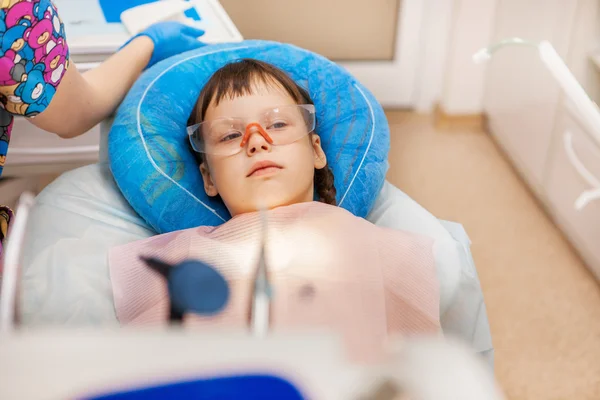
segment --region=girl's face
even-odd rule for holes
[[[268,209],[303,202],[313,201],[314,191],[314,168],[320,169],[326,166],[326,157],[322,149],[319,136],[313,133],[287,145],[272,145],[259,131],[258,127],[251,125],[247,141],[240,152],[231,156],[225,156],[213,154],[205,154],[205,161],[200,167],[206,193],[210,196],[220,195],[232,216],[257,211],[261,206]],[[263,114],[276,107],[296,104],[283,88],[275,84],[267,85],[256,83],[252,94],[233,98],[225,97],[216,106],[212,101],[206,111],[204,121],[210,121],[219,118],[242,118],[249,123],[261,121]]]

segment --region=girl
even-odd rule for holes
[[[327,165],[320,138],[314,131],[316,123],[314,106],[307,92],[300,87],[281,70],[263,62],[248,59],[226,65],[213,75],[202,91],[190,120],[190,143],[199,163],[206,193],[210,196],[220,195],[232,216],[242,213],[256,211],[260,202],[269,209],[279,206],[312,201],[315,187],[320,202],[336,205],[336,195],[333,174]]]
[[[122,324],[165,322],[169,311],[166,282],[140,261],[140,256],[159,258],[169,263],[177,263],[187,259],[199,259],[217,268],[224,276],[230,288],[230,299],[223,312],[215,316],[188,316],[185,323],[207,327],[246,329],[251,298],[252,281],[259,251],[261,225],[257,210],[264,207],[268,210],[268,239],[266,255],[270,278],[275,290],[272,306],[272,329],[329,329],[341,334],[354,357],[365,360],[381,354],[382,345],[393,335],[430,334],[439,332],[439,297],[431,240],[403,232],[380,228],[336,206],[334,181],[319,136],[315,131],[315,108],[307,93],[282,71],[264,62],[246,59],[226,65],[213,75],[202,91],[192,114],[188,130],[191,147],[197,155],[205,191],[210,196],[220,196],[233,218],[219,227],[202,227],[161,235],[113,249],[110,255],[110,265],[117,315]]]

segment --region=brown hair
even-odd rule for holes
[[[308,92],[296,84],[284,71],[270,64],[254,59],[241,59],[241,60],[227,64],[215,72],[203,88],[188,122],[189,126],[203,121],[208,106],[214,101],[216,106],[226,95],[230,98],[252,94],[254,84],[258,82],[268,85],[276,84],[281,85],[297,104],[314,104]],[[314,176],[315,188],[319,201],[327,204],[336,205],[336,190],[334,184],[334,176],[329,166],[325,165],[323,169],[315,169]],[[199,164],[205,162],[203,154],[194,152],[190,145],[190,149],[194,154]]]

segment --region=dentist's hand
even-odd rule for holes
[[[206,44],[197,40],[200,36],[204,35],[205,31],[177,22],[170,21],[153,24],[138,34],[128,41],[128,43],[137,38],[144,36],[150,38],[154,46],[151,58],[146,68],[149,68],[158,62],[175,55],[205,46]]]

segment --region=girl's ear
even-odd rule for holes
[[[325,154],[321,146],[321,141],[319,135],[313,133],[311,136],[312,145],[314,152],[314,169],[320,169],[324,168],[327,164],[327,159]]]
[[[200,170],[203,180],[204,184],[204,188],[207,195],[213,197],[218,195],[218,191],[211,177],[209,169],[205,161],[199,165]]]

